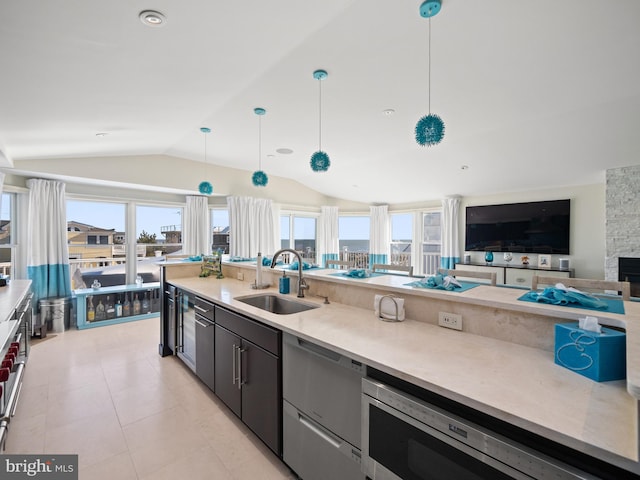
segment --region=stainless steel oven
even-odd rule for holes
[[[362,383],[362,455],[363,469],[368,478],[376,480],[406,480],[547,479],[595,479],[600,477],[584,472],[471,422],[428,402],[379,381],[365,378]]]

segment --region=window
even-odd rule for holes
[[[110,243],[109,238],[109,236],[105,235],[87,235],[87,242],[88,244],[97,245],[107,245]],[[72,230],[75,231],[81,231],[78,229],[76,230]]]
[[[174,206],[136,206],[136,241],[137,245],[136,252],[136,257],[154,257],[182,252],[182,215],[183,211],[182,207]]]
[[[413,265],[411,255],[412,257],[413,219],[413,214],[409,213],[401,214],[390,214],[391,237],[390,252],[391,256],[390,263],[400,265]]]
[[[211,209],[212,242],[212,252],[220,250],[227,255],[229,252],[229,236],[230,232],[229,221],[229,214],[228,209]]]
[[[349,261],[357,268],[369,268],[369,258],[370,216],[339,216],[339,246],[341,259]]]
[[[72,289],[84,288],[90,285],[96,280],[103,286],[123,285],[134,280],[127,277],[127,270],[140,274],[145,282],[154,282],[159,280],[159,268],[155,257],[159,255],[182,252],[182,235],[181,228],[182,206],[144,206],[132,204],[90,200],[67,200],[67,236],[69,252]],[[127,225],[127,212],[135,212],[135,232],[131,232],[132,237],[128,238]],[[127,260],[132,261],[136,258],[135,267],[127,269]],[[132,243],[136,245],[135,250],[128,251]]]
[[[13,211],[15,194],[3,193],[0,200],[0,274],[4,276],[11,276],[12,273],[11,269],[13,261],[13,241],[11,232],[12,228],[12,218],[14,218]]]
[[[280,219],[281,244],[281,248],[292,248],[300,253],[305,262],[316,263],[316,236],[317,222],[315,217],[306,216],[291,214],[286,215],[282,215]]]
[[[157,258],[166,255],[182,253],[182,220],[183,208],[176,206],[136,206],[136,274],[142,278],[145,283],[160,281],[160,267],[157,262]]]
[[[280,217],[280,234],[281,248],[290,248],[291,242],[291,229],[290,225],[291,219],[289,215],[285,215]]]
[[[441,249],[441,211],[428,212],[423,214],[423,230],[422,251],[423,261],[422,263],[423,273],[428,275],[437,273],[440,267]]]
[[[74,289],[87,287],[96,279],[104,286],[124,284],[126,276],[125,268],[126,256],[125,245],[118,245],[114,240],[116,233],[125,231],[126,204],[92,201],[67,200],[67,235],[70,263],[71,282]]]

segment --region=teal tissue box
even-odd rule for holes
[[[587,331],[579,328],[577,323],[555,324],[555,363],[598,382],[626,379],[626,334],[606,327],[601,327],[602,333]]]

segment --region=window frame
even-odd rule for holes
[[[210,231],[211,245],[212,252],[214,252],[223,244],[217,244],[214,242],[216,233],[214,230],[216,226],[214,223],[214,211],[222,211],[226,212],[227,220],[227,226],[226,226],[229,230],[227,234],[226,245],[222,249],[224,254],[229,254],[229,250],[231,242],[231,238],[230,219],[229,210],[228,206],[209,206]],[[218,233],[216,235],[222,235],[224,234]]]
[[[18,272],[16,272],[16,254],[19,243],[16,242],[17,234],[19,226],[17,220],[17,192],[3,191],[2,196],[6,196],[10,199],[9,216],[10,239],[8,243],[4,244],[0,244],[0,250],[9,250],[8,257],[9,257],[8,274],[7,269],[4,265],[0,265],[0,274],[8,276],[10,278],[18,278],[19,276]],[[4,203],[0,197],[3,205]]]
[[[433,207],[435,208],[422,209],[420,213],[421,217],[421,228],[419,233],[420,237],[419,246],[419,252],[420,256],[419,269],[419,274],[429,275],[437,273],[437,272],[441,265],[442,247],[442,221],[443,211],[442,207]],[[430,242],[426,242],[424,238],[424,234],[426,226],[425,221],[426,215],[437,213],[440,215],[440,243]],[[426,245],[439,245],[439,249],[436,255],[426,255],[425,248]],[[430,260],[426,257],[437,257]]]
[[[124,254],[125,266],[125,284],[130,284],[134,283],[137,273],[138,247],[137,220],[136,216],[138,207],[178,208],[181,212],[181,221],[184,214],[184,210],[187,202],[158,201],[139,199],[121,199],[103,196],[94,196],[78,194],[66,194],[66,201],[100,203],[122,205],[124,209],[124,243],[116,243],[116,234],[123,233],[118,230],[113,232],[112,245],[124,245],[125,255]],[[182,245],[182,237],[179,244],[142,244],[146,247],[152,247],[171,245]],[[133,231],[133,235],[128,233]],[[100,242],[96,245],[102,245]]]
[[[315,237],[313,239],[314,245],[310,257],[306,256],[303,251],[302,255],[305,260],[309,260],[313,263],[317,263],[318,233],[318,221],[320,217],[319,213],[292,210],[280,211],[278,226],[278,237],[280,248],[290,248],[295,249],[295,218],[310,218],[314,220]],[[283,247],[282,244],[283,239],[281,229],[282,221],[284,217],[288,217],[289,233],[289,247]],[[302,240],[310,240],[308,239],[299,239]]]
[[[370,268],[371,228],[371,217],[370,213],[359,212],[351,213],[339,213],[338,218],[338,234],[339,256],[341,260],[349,261],[356,268]],[[366,234],[367,247],[364,252],[356,251],[350,251],[340,244],[342,240],[340,230],[340,220],[343,218],[348,218],[350,217],[367,218],[369,223]]]

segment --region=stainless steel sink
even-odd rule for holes
[[[275,314],[284,315],[297,313],[312,309],[318,308],[318,305],[303,302],[289,299],[273,294],[260,294],[234,298],[236,300]]]

